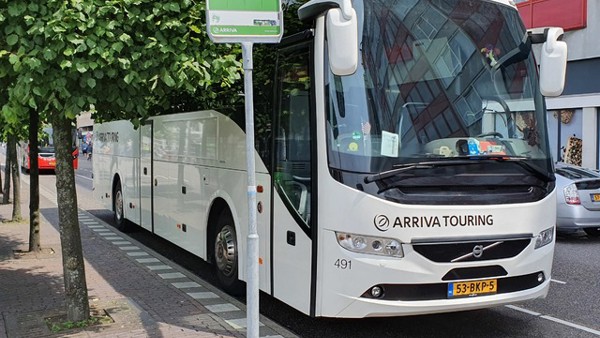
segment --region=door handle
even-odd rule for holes
[[[145,166],[143,169],[143,174],[146,175],[147,175],[147,169]]]
[[[154,186],[157,186],[158,182],[157,179],[154,179]]]

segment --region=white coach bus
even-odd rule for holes
[[[284,39],[280,44],[275,83],[275,104],[268,109],[256,109],[257,226],[260,238],[259,274],[261,290],[309,316],[343,317],[397,316],[484,308],[546,296],[550,283],[555,231],[555,181],[546,125],[545,95],[560,95],[564,81],[566,45],[559,40],[563,30],[555,28],[526,32],[513,1],[435,0],[312,1],[299,9],[300,18],[313,24],[313,29]],[[248,215],[244,115],[224,114],[218,109],[153,117],[137,130],[126,120],[95,125],[94,193],[115,215],[119,228],[135,224],[214,264],[222,287],[232,293],[240,292],[246,275],[246,246]],[[538,71],[532,48],[542,42]]]

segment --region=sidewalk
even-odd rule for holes
[[[97,325],[82,329],[76,329],[54,333],[45,324],[44,319],[65,312],[61,254],[57,205],[43,196],[40,201],[42,218],[41,233],[43,252],[39,254],[21,253],[28,249],[29,227],[28,221],[18,224],[1,222],[10,219],[12,214],[12,204],[0,205],[0,338],[27,337],[244,337],[246,322],[245,305],[122,233],[114,232],[114,228],[81,209],[79,213],[88,293],[91,308],[108,313],[115,323]],[[295,337],[292,333],[261,315],[260,337]],[[22,217],[29,218],[29,186],[21,179]],[[0,153],[0,163],[4,164],[4,156]]]

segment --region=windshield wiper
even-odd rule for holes
[[[449,160],[427,161],[403,164],[399,164],[393,165],[394,169],[371,175],[365,177],[364,182],[368,184],[369,183],[377,181],[394,176],[400,173],[407,171],[418,169],[429,169],[441,166],[461,165],[468,164],[473,164],[477,162],[469,160],[465,160],[459,159],[457,160]]]
[[[459,156],[459,158],[466,158],[478,160],[491,160],[499,162],[507,162],[514,163],[518,165],[524,169],[532,173],[539,178],[547,182],[555,181],[555,177],[550,173],[542,168],[536,165],[531,162],[529,157],[525,156],[511,156],[496,154],[487,154],[485,155],[471,155]]]
[[[364,181],[366,184],[394,176],[403,172],[418,169],[429,169],[438,167],[458,165],[468,165],[480,163],[484,161],[506,162],[515,163],[533,174],[544,181],[554,181],[555,177],[536,165],[529,162],[530,157],[522,156],[492,155],[464,155],[462,156],[453,157],[447,160],[427,161],[403,164],[395,164],[393,169],[376,174],[370,175],[365,177]]]

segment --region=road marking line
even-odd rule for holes
[[[149,265],[145,267],[149,268],[151,270],[170,270],[173,268],[167,265]]]
[[[128,245],[132,243],[129,241],[113,241],[112,243],[115,245]]]
[[[201,285],[195,282],[177,282],[175,283],[171,283],[173,286],[179,289],[187,288],[191,288],[202,287]]]
[[[539,316],[542,314],[537,312],[536,312],[523,308],[512,305],[505,305],[505,307],[518,311],[529,314],[535,316]]]
[[[127,252],[128,257],[129,256],[136,257],[142,256],[146,256],[149,254],[145,252]]]
[[[163,279],[170,279],[183,278],[187,277],[185,275],[179,272],[174,272],[176,273],[165,273],[159,274],[157,275]]]
[[[119,246],[119,249],[126,251],[133,251],[141,249],[137,246]]]
[[[600,331],[590,328],[577,324],[573,323],[547,315],[543,315],[540,313],[523,308],[517,306],[511,305],[505,305],[505,307],[531,315],[537,317],[552,321],[557,323],[594,334],[600,336]]]
[[[234,305],[229,303],[223,303],[225,304],[206,305],[205,307],[210,311],[214,313],[240,311],[240,309]]]
[[[220,298],[218,295],[212,292],[195,292],[191,293],[186,293],[190,296],[195,299],[213,299]]]
[[[112,241],[115,240],[120,240],[124,238],[117,236],[113,236],[109,237],[107,236],[105,237],[104,238],[104,239]]]
[[[567,284],[567,282],[562,281],[554,279],[551,279],[551,282],[554,282],[560,284]]]
[[[235,329],[238,330],[239,330],[243,329],[247,327],[247,318],[241,318],[237,319],[231,319],[227,320],[226,318],[225,322],[226,322]],[[259,326],[264,326],[264,324],[260,322],[259,321]]]
[[[155,258],[142,258],[140,259],[135,259],[140,263],[152,263],[159,262],[161,261]]]
[[[576,324],[556,318],[551,316],[544,315],[540,317],[561,324],[574,328],[581,330],[600,336],[600,331]]]

